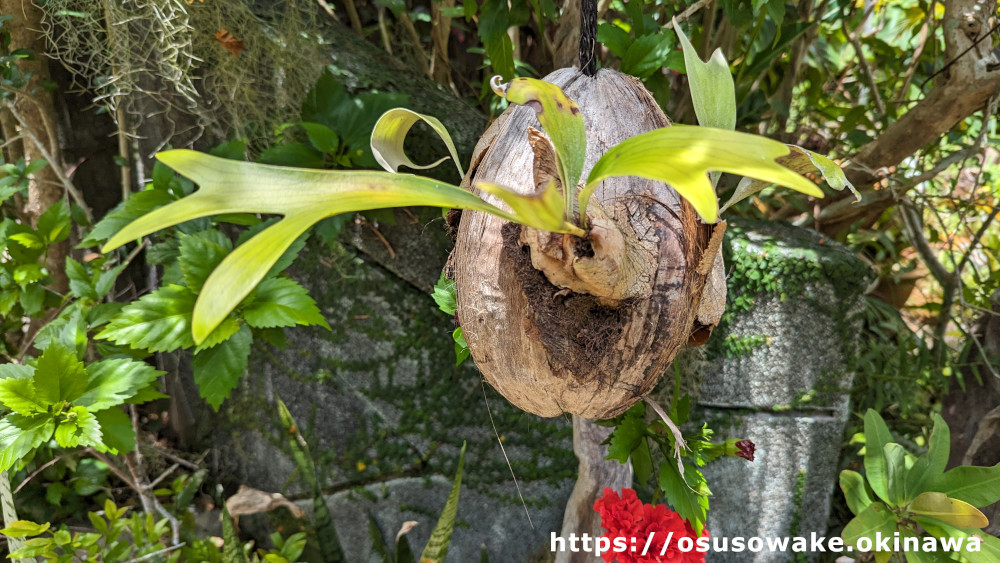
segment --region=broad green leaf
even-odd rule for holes
[[[597,41],[601,43],[620,58],[624,58],[632,39],[626,31],[614,24],[603,22],[598,23]]]
[[[640,446],[641,442],[645,439],[646,425],[642,417],[633,415],[631,410],[622,421],[617,425],[609,438],[608,453],[605,459],[618,461],[623,464],[627,462],[633,450]]]
[[[929,485],[928,489],[946,494],[949,497],[966,502],[976,507],[983,507],[988,506],[1000,500],[1000,463],[991,467],[969,466],[961,466],[953,468],[936,479]]]
[[[61,447],[68,448],[80,446],[98,446],[102,443],[101,439],[102,435],[100,427],[95,416],[84,407],[78,406],[72,408],[64,414],[64,418],[60,420],[54,431],[54,438]]]
[[[865,450],[864,463],[867,481],[876,495],[884,501],[891,502],[889,497],[886,460],[883,452],[884,446],[892,441],[892,437],[886,424],[876,411],[869,409],[866,413],[864,419]]]
[[[305,288],[292,279],[279,277],[266,280],[260,283],[247,306],[243,309],[243,318],[251,327],[262,328],[283,327],[297,325],[319,325],[329,329],[330,328],[315,302],[308,294]]]
[[[585,231],[571,224],[564,221],[564,199],[556,188],[555,179],[550,179],[549,183],[541,191],[528,195],[523,195],[501,186],[487,182],[476,182],[475,186],[485,192],[496,196],[510,206],[514,214],[539,229],[550,231],[568,230],[573,234],[582,237],[586,235]]]
[[[94,413],[100,426],[103,444],[107,447],[120,453],[126,453],[135,449],[135,434],[132,427],[130,417],[121,408],[110,408]]]
[[[448,315],[454,315],[457,310],[457,299],[456,295],[455,282],[446,278],[443,270],[440,277],[433,289],[432,298],[438,306],[441,311]]]
[[[950,453],[950,431],[944,420],[937,413],[932,413],[931,417],[934,423],[928,446],[928,451],[919,457],[913,465],[907,472],[905,492],[906,498],[912,499],[927,491],[927,485],[943,475]]]
[[[62,201],[60,201],[50,206],[39,218],[36,231],[42,237],[47,245],[57,243],[64,240],[69,236],[71,224],[70,211],[68,205]]]
[[[951,498],[943,493],[935,492],[925,492],[916,497],[909,505],[910,512],[924,516],[932,517],[959,528],[982,528],[988,525],[989,521],[983,513],[973,506],[965,502]]]
[[[135,349],[145,349],[151,352],[166,352],[194,345],[191,335],[191,316],[195,303],[195,295],[185,287],[176,285],[167,285],[126,306],[107,326],[96,338],[110,340],[118,344],[128,345]]]
[[[700,126],[730,130],[735,130],[736,118],[736,102],[734,82],[727,62],[720,49],[717,49],[707,63],[702,61],[674,18],[673,27],[682,46],[692,102]]]
[[[867,491],[863,476],[855,471],[843,470],[840,474],[840,486],[843,492],[848,506],[853,513],[857,515],[867,508],[873,501]]]
[[[41,414],[28,417],[14,413],[6,416],[0,422],[0,471],[6,471],[12,467],[32,450],[50,439],[55,429],[55,423],[50,415]]]
[[[581,177],[586,155],[586,129],[583,117],[575,101],[566,96],[559,87],[552,83],[530,78],[517,78],[506,84],[499,84],[495,76],[491,82],[491,86],[496,94],[505,98],[512,103],[529,106],[535,110],[538,119],[555,148],[556,158],[567,204],[572,201],[570,196],[575,192]],[[572,213],[567,213],[566,217],[572,219]]]
[[[305,131],[309,140],[312,145],[321,152],[326,153],[335,153],[340,147],[339,139],[335,132],[325,125],[317,123],[308,122],[304,122],[300,124]]]
[[[168,206],[161,208],[130,224],[111,239],[102,249],[106,252],[127,242],[188,220],[217,214],[247,212],[285,215],[283,219],[258,234],[227,256],[206,281],[196,303],[192,325],[193,340],[200,343],[258,284],[290,245],[312,225],[323,218],[352,211],[414,205],[480,210],[511,221],[522,222],[516,217],[484,202],[466,190],[430,179],[404,174],[368,171],[332,171],[284,168],[226,160],[187,150],[172,150],[157,155],[164,162],[202,186],[197,192]]]
[[[121,358],[110,358],[91,364],[87,367],[88,381],[83,394],[72,403],[84,407],[91,411],[101,411],[123,403],[135,395],[138,391],[147,387],[163,373],[144,362]]]
[[[444,508],[432,533],[420,557],[420,563],[443,563],[447,553],[453,531],[458,508],[466,446],[464,441],[451,490]]]
[[[18,520],[10,523],[10,525],[3,529],[0,529],[0,534],[10,537],[20,538],[40,535],[50,528],[50,523],[39,524],[34,522],[22,520]]]
[[[621,72],[632,75],[644,80],[648,78],[663,67],[674,46],[670,35],[658,34],[644,35],[639,37],[629,45],[624,56],[622,57]],[[620,29],[613,26],[612,29]]]
[[[399,166],[404,165],[412,169],[428,169],[436,166],[448,158],[444,157],[433,163],[426,165],[417,165],[410,160],[405,153],[403,147],[405,138],[410,129],[419,121],[423,121],[435,131],[444,142],[458,171],[460,178],[465,175],[461,165],[455,145],[449,133],[445,127],[437,118],[417,113],[405,108],[394,108],[383,114],[376,123],[371,136],[371,149],[378,163],[386,170],[390,172],[398,172]]]
[[[37,400],[46,405],[54,404],[64,401],[71,402],[79,397],[87,386],[87,378],[83,363],[79,361],[75,353],[60,343],[51,343],[37,360],[34,375],[34,384]]]
[[[777,162],[794,171],[802,174],[820,172],[831,187],[839,191],[848,188],[855,194],[857,200],[860,201],[860,195],[851,183],[847,179],[842,169],[837,163],[825,156],[794,145],[788,145],[790,153],[786,156],[777,158]],[[736,203],[758,193],[773,184],[772,182],[747,177],[740,180],[734,193],[719,212],[724,211]]]
[[[462,364],[470,355],[470,351],[461,326],[454,329],[452,334],[454,343],[454,348],[456,359],[455,365],[457,366]]]
[[[12,378],[23,379],[29,379],[33,378],[34,368],[28,365],[14,364],[7,363],[9,364],[0,364],[0,379]]]
[[[190,235],[181,234],[179,238],[179,253],[178,262],[184,277],[185,284],[193,292],[199,292],[208,276],[232,249],[232,242],[220,231],[216,229],[211,229]]]
[[[633,449],[630,456],[635,474],[637,483],[643,485],[647,484],[652,474],[653,463],[648,441],[643,438],[637,448]]]
[[[906,458],[907,452],[902,446],[893,442],[884,445],[883,452],[886,464],[886,471],[887,491],[890,506],[898,506],[906,503],[909,499],[904,498],[904,491],[906,475]]]
[[[966,556],[966,561],[979,562],[995,562],[1000,561],[1000,539],[985,533],[978,529],[959,529],[939,520],[930,517],[916,516],[912,518],[931,535],[944,540],[937,545],[946,548],[950,548]],[[968,549],[973,542],[977,547],[973,549]]]
[[[94,300],[100,299],[94,290],[92,277],[86,271],[83,265],[70,257],[66,257],[65,271],[69,281],[69,289],[77,298],[88,298]]]
[[[877,533],[881,533],[883,537],[891,537],[896,530],[897,520],[890,510],[880,502],[873,502],[846,525],[841,533],[846,546],[853,546],[855,550],[860,550],[857,544],[858,540],[863,537],[871,538],[873,543]]]
[[[506,79],[510,79],[514,77],[515,68],[513,56],[513,44],[509,35],[505,32],[483,38],[483,46],[490,60],[491,66],[494,72]]]
[[[19,378],[8,377],[0,380],[0,400],[6,408],[19,414],[29,415],[46,412],[48,407],[37,399],[33,381],[31,378]]]
[[[240,330],[227,340],[212,348],[195,354],[192,360],[194,379],[198,387],[200,395],[217,411],[222,402],[229,396],[246,369],[253,339],[250,328],[244,324]]]
[[[602,179],[618,176],[637,176],[667,183],[691,204],[705,222],[714,223],[718,218],[718,201],[707,173],[711,171],[726,172],[763,179],[818,197],[824,196],[819,188],[802,176],[777,163],[776,159],[790,153],[787,146],[779,142],[759,136],[713,128],[675,125],[629,138],[609,150],[594,166],[580,195],[581,215],[585,212],[585,204]]]

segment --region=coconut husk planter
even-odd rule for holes
[[[701,340],[722,315],[717,291],[699,312],[708,278],[717,286],[722,262],[715,263],[722,227],[702,223],[693,208],[667,184],[635,177],[606,179],[597,189],[588,208],[590,229],[586,239],[534,230],[479,212],[463,212],[451,261],[458,299],[458,319],[473,357],[486,380],[518,408],[547,418],[569,412],[587,418],[608,418],[620,414],[654,388],[671,359],[693,336]],[[650,94],[636,78],[606,68],[589,78],[576,69],[561,69],[543,78],[561,87],[580,107],[587,129],[587,153],[584,177],[609,147],[638,134],[671,125]],[[554,153],[531,107],[511,106],[488,128],[476,147],[463,187],[474,190],[477,181],[489,181],[529,195],[555,175]],[[485,196],[492,204],[504,206],[498,199]]]

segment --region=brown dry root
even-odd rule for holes
[[[487,381],[516,406],[544,417],[568,412],[587,418],[608,418],[624,411],[652,389],[678,350],[688,342],[695,322],[714,324],[709,315],[698,315],[705,284],[714,269],[715,257],[708,254],[713,227],[702,224],[689,204],[666,184],[633,177],[607,179],[598,187],[588,207],[590,229],[586,240],[524,228],[478,212],[463,212],[453,258],[460,322],[474,359]],[[624,139],[670,124],[649,94],[636,79],[603,68],[594,79],[582,76],[576,69],[563,69],[546,77],[578,102],[587,125],[588,150],[584,176],[606,150]],[[506,185],[524,194],[533,193],[557,177],[552,147],[541,132],[532,108],[511,107],[489,127],[475,150],[472,169],[463,184],[473,190],[477,180]]]

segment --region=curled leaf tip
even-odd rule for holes
[[[502,98],[506,98],[506,93],[508,88],[510,84],[502,82],[504,78],[500,75],[494,75],[490,80],[490,85],[493,92],[498,96]]]

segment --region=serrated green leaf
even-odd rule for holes
[[[682,477],[675,462],[669,461],[660,464],[659,484],[667,502],[680,516],[688,521],[695,530],[696,536],[700,536],[704,528],[709,502],[708,496],[711,494],[703,475],[698,468],[685,463],[685,471]]]
[[[594,166],[580,195],[581,208],[585,213],[585,204],[600,182],[606,178],[617,176],[637,176],[667,183],[691,204],[705,222],[714,223],[718,218],[718,201],[707,173],[713,171],[725,172],[759,178],[818,197],[823,197],[822,191],[804,177],[780,165],[775,159],[790,153],[787,146],[779,142],[759,136],[712,128],[675,125],[628,138],[609,150]]]
[[[196,293],[200,291],[205,281],[210,274],[232,249],[232,242],[220,231],[216,229],[211,229],[190,235],[181,234],[179,238],[179,253],[178,262],[184,277],[185,283],[190,290]]]
[[[249,326],[245,325],[226,341],[210,349],[202,351],[194,356],[192,360],[194,379],[199,389],[199,394],[217,411],[222,402],[229,396],[238,383],[246,368],[253,338]]]
[[[846,525],[842,532],[842,537],[846,546],[853,546],[855,550],[860,550],[857,541],[863,537],[871,538],[873,545],[877,533],[884,537],[892,537],[896,529],[897,519],[882,502],[873,502]]]
[[[103,445],[121,454],[133,451],[135,447],[135,436],[129,415],[119,408],[110,408],[94,413],[101,430]]]
[[[457,327],[452,333],[456,358],[456,366],[461,365],[470,355],[470,351],[467,344],[462,327]]]
[[[877,496],[886,502],[891,502],[889,496],[887,466],[883,450],[885,445],[892,441],[892,437],[886,424],[876,411],[869,409],[866,413],[864,419],[865,450],[864,463],[867,481]]]
[[[94,290],[98,299],[102,298],[114,289],[114,285],[117,278],[128,264],[121,264],[106,271],[101,272],[97,280],[94,285]]]
[[[136,349],[144,349],[154,352],[166,352],[193,346],[194,342],[191,335],[191,317],[195,302],[195,295],[185,287],[176,285],[167,285],[126,306],[121,311],[96,338],[110,340],[118,344],[128,345]]]
[[[458,508],[466,446],[464,441],[451,490],[444,508],[432,533],[420,557],[421,562],[443,563],[447,553],[453,531]]]
[[[88,381],[83,394],[72,403],[92,411],[101,411],[123,403],[135,395],[138,391],[147,387],[164,373],[143,362],[121,358],[110,358],[91,364],[87,367]]]
[[[840,474],[839,482],[849,508],[853,514],[858,515],[872,503],[872,499],[868,493],[863,476],[855,471],[843,470]]]
[[[0,364],[0,378],[6,378],[29,379],[33,378],[34,368],[28,365],[14,364],[7,363],[9,364]]]
[[[71,402],[79,397],[87,386],[87,377],[83,363],[79,361],[75,353],[61,343],[53,342],[45,349],[35,365],[34,384],[37,400],[45,404],[56,404],[64,401]]]
[[[45,243],[38,235],[33,232],[20,232],[9,235],[7,239],[14,241],[28,249],[40,249],[44,247]]]
[[[252,300],[243,311],[243,317],[249,325],[258,328],[268,328],[301,325],[319,325],[329,329],[330,327],[314,301],[300,284],[292,279],[279,277],[266,280],[260,283]]]
[[[68,448],[80,446],[99,446],[101,442],[101,429],[96,417],[84,407],[78,406],[70,409],[59,422],[54,431],[54,438],[61,447]]]
[[[31,263],[18,265],[14,270],[12,276],[14,281],[23,288],[27,285],[40,281],[47,275],[42,264]]]
[[[103,247],[104,252],[150,233],[191,219],[224,213],[249,212],[285,215],[284,219],[264,230],[228,255],[206,281],[198,298],[192,325],[194,340],[200,342],[239,304],[266,275],[288,247],[312,225],[323,218],[352,211],[414,205],[480,210],[508,220],[519,221],[516,217],[484,202],[468,191],[430,179],[408,175],[366,171],[328,171],[282,168],[216,158],[191,151],[175,150],[158,154],[159,158],[176,170],[198,182],[202,188],[192,195],[151,213],[122,230]]]
[[[632,451],[639,446],[641,442],[645,437],[645,432],[646,426],[641,416],[631,416],[627,415],[615,428],[611,435],[606,459],[618,461],[623,464],[627,462]]]
[[[194,352],[198,353],[202,351],[213,347],[225,341],[238,331],[242,324],[240,321],[232,316],[229,316],[207,336],[205,340],[195,348]]]
[[[702,61],[675,19],[673,27],[682,47],[692,101],[699,125],[731,131],[735,129],[736,119],[736,104],[735,89],[732,75],[721,49],[717,49],[707,63]]]
[[[1000,500],[1000,463],[991,467],[969,466],[961,466],[953,468],[934,480],[928,488],[945,494],[949,497],[966,502],[978,508],[988,506]]]
[[[0,400],[6,408],[19,414],[30,416],[34,414],[47,412],[47,406],[37,399],[33,381],[30,376],[26,378],[16,377],[7,377],[0,380]]]
[[[371,147],[374,157],[385,170],[396,173],[401,165],[414,169],[428,169],[436,166],[449,157],[444,157],[433,163],[426,165],[417,165],[410,160],[405,153],[403,145],[408,131],[417,123],[422,121],[435,131],[445,144],[461,178],[465,175],[458,156],[457,150],[449,133],[443,124],[436,118],[414,112],[405,108],[394,108],[384,113],[375,124],[371,137]]]
[[[433,288],[432,298],[438,306],[441,311],[449,315],[454,315],[457,310],[457,299],[455,287],[455,282],[446,278],[443,272]]]
[[[7,471],[34,449],[50,439],[55,429],[55,423],[51,416],[43,414],[29,417],[14,413],[6,416],[0,422],[0,471]]]

